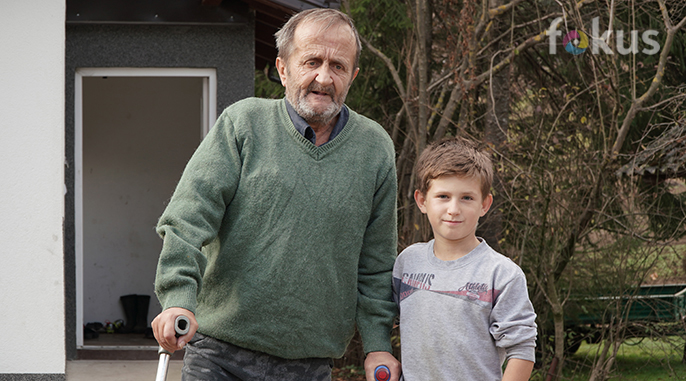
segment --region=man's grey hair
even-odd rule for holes
[[[294,50],[293,44],[294,36],[297,26],[304,22],[321,23],[323,31],[331,27],[342,23],[347,24],[351,29],[356,45],[356,54],[355,54],[353,71],[359,67],[359,58],[362,48],[360,38],[352,19],[347,15],[339,10],[327,8],[315,8],[300,12],[294,15],[280,30],[275,33],[278,55],[282,60],[287,61]]]

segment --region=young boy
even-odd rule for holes
[[[451,138],[432,144],[421,155],[417,163],[418,188],[414,195],[418,207],[428,218],[434,234],[434,240],[409,246],[397,258],[393,272],[394,293],[400,312],[401,361],[404,381],[467,380],[471,381],[512,380],[529,380],[534,363],[534,353],[536,334],[535,313],[528,296],[525,274],[514,262],[490,248],[485,241],[475,235],[478,221],[489,209],[493,199],[490,190],[493,174],[492,163],[487,155],[470,142],[459,138]],[[508,364],[503,376],[502,365],[506,359]]]

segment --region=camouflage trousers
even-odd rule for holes
[[[192,340],[185,346],[184,365],[182,371],[182,381],[275,381],[331,381],[331,373],[334,360],[325,358],[317,358],[290,360],[242,348],[229,343],[196,333]]]

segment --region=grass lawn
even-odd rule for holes
[[[620,347],[613,372],[610,379],[627,381],[686,380],[686,365],[681,362],[683,356],[684,338],[680,337],[669,337],[659,340],[654,340],[649,338],[641,339],[629,339]],[[568,359],[564,374],[564,380],[588,380],[593,358],[600,346],[596,344],[590,345],[584,342],[577,353],[572,357]]]
[[[665,381],[686,380],[686,364],[681,364],[685,342],[684,338],[676,336],[655,340],[649,338],[641,339],[629,339],[620,347],[614,368],[610,380],[625,381]],[[562,380],[569,381],[587,381],[590,375],[593,358],[600,346],[596,344],[588,344],[584,342],[575,355],[567,360]],[[342,368],[334,368],[332,381],[364,381],[364,371],[359,367],[349,366]],[[548,367],[533,372],[531,380],[544,380]]]

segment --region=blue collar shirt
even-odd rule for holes
[[[297,131],[312,143],[316,145],[316,134],[309,124],[298,114],[290,103],[286,99],[286,106],[289,116]],[[349,117],[349,110],[344,104],[340,111],[338,119],[332,130],[328,140],[325,144],[332,140],[341,132],[348,121]]]

